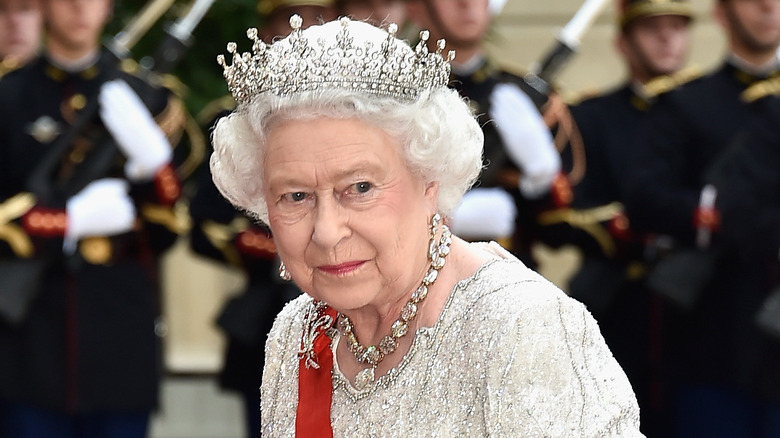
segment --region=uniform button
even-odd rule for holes
[[[86,104],[86,97],[82,94],[79,93],[74,95],[70,98],[69,105],[75,110],[80,110],[84,108]]]

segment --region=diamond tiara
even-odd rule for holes
[[[445,87],[449,80],[450,62],[454,57],[454,51],[450,51],[445,59],[441,54],[446,43],[439,39],[435,53],[427,50],[428,31],[420,32],[420,41],[414,49],[395,37],[398,25],[390,24],[386,33],[366,23],[353,21],[345,17],[336,22],[311,27],[305,31],[301,30],[302,19],[296,14],[290,18],[291,34],[269,45],[260,40],[256,28],[247,29],[247,36],[253,43],[252,52],[239,53],[235,42],[228,43],[227,51],[233,55],[232,64],[227,66],[224,54],[217,57],[230,91],[238,104],[250,101],[256,95],[267,92],[286,97],[297,92],[330,88],[338,88],[413,100],[419,96],[422,91]],[[312,33],[316,42],[311,43],[308,38]],[[331,29],[340,24],[340,30]]]

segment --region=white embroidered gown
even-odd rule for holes
[[[506,252],[491,247],[497,258],[488,262],[472,276],[456,284],[436,326],[418,330],[412,347],[400,364],[368,390],[358,392],[334,365],[331,417],[334,437],[640,437],[638,405],[628,380],[606,346],[595,321],[583,306]],[[303,295],[287,305],[277,318],[268,339],[261,397],[262,432],[264,437],[294,437],[297,400],[297,367],[304,312],[312,298]],[[339,342],[338,335],[332,344],[332,349]]]

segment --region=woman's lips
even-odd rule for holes
[[[364,261],[352,261],[334,265],[322,265],[317,268],[326,273],[333,275],[342,275],[350,273],[356,270],[366,262]]]

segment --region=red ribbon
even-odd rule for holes
[[[333,432],[330,420],[330,411],[332,399],[332,379],[331,374],[333,366],[333,355],[330,346],[331,340],[325,333],[328,327],[320,327],[313,343],[316,362],[320,367],[306,366],[306,357],[301,357],[299,362],[298,403],[296,414],[296,437],[305,438],[314,438],[318,437],[333,438]],[[326,306],[322,314],[329,315],[335,323],[337,313],[333,308]]]

